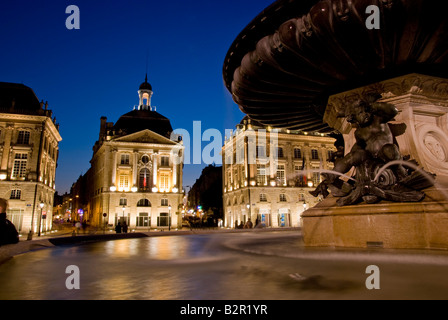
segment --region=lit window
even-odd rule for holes
[[[285,168],[285,166],[283,165],[278,165],[277,172],[277,181],[278,185],[282,185],[280,186],[286,185]]]
[[[265,165],[257,165],[257,184],[262,185],[267,185],[267,169]]]
[[[119,191],[128,191],[129,189],[129,176],[127,175],[120,175],[119,184]]]
[[[24,178],[26,174],[27,159],[28,155],[25,153],[17,153],[15,156],[12,177],[15,178]]]
[[[314,185],[316,186],[320,184],[321,180],[321,176],[320,172],[313,172],[313,175],[312,180]],[[320,168],[313,168],[313,170],[317,170]]]
[[[163,193],[163,191],[168,191],[169,189],[169,174],[163,173],[160,176],[160,189]]]

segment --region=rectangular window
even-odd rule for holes
[[[311,150],[312,161],[313,160],[319,160],[319,154],[317,149],[315,149]]]
[[[295,148],[294,151],[294,158],[297,159],[301,159],[302,157],[302,153],[300,148]]]
[[[21,198],[21,190],[18,190],[16,189],[11,191],[10,199],[20,200]]]
[[[139,213],[139,214],[136,218],[136,227],[149,227],[150,225],[150,218],[148,213]]]
[[[283,148],[279,147],[278,146],[277,151],[278,158],[284,158],[284,155]]]
[[[15,159],[14,161],[12,177],[15,178],[24,178],[26,174],[27,160],[28,154],[24,153],[18,153],[15,155]]]
[[[168,167],[169,165],[169,157],[163,156],[161,158],[161,166]]]
[[[320,184],[321,176],[320,172],[314,172],[313,175],[313,182],[314,186],[318,186]],[[319,169],[317,168],[312,168],[315,169]]]
[[[257,184],[260,185],[267,185],[267,170],[265,165],[257,165]]]
[[[260,202],[267,202],[267,198],[266,194],[260,194]]]
[[[263,146],[257,146],[256,149],[256,157],[260,159],[263,159],[267,157],[266,150],[267,149]]]
[[[296,165],[295,168],[294,172],[295,178],[295,186],[297,187],[301,187],[305,186],[306,182],[305,176],[303,174],[302,167]]]
[[[163,193],[163,191],[168,191],[169,189],[169,174],[163,173],[160,176],[160,189]]]
[[[127,204],[127,199],[125,198],[121,198],[120,201],[119,205],[122,206],[126,206]]]
[[[127,175],[120,175],[119,184],[119,191],[125,191],[129,190],[129,176]]]
[[[161,227],[165,227],[169,226],[170,220],[171,217],[170,217],[168,213],[160,213],[160,216],[158,218],[158,226]]]
[[[286,185],[285,168],[285,166],[283,165],[278,165],[277,170],[277,184],[281,186],[282,186]]]
[[[285,194],[280,194],[280,199],[279,197],[280,202],[287,202],[287,199]]]
[[[122,154],[121,157],[121,165],[129,165],[130,163],[130,155],[128,154]]]
[[[161,199],[161,206],[168,206],[168,199]]]
[[[17,142],[17,144],[19,144],[28,145],[30,140],[30,132],[26,131],[19,131]]]

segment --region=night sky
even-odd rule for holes
[[[193,135],[193,121],[201,121],[202,132],[208,129],[218,129],[224,138],[226,129],[234,129],[244,116],[233,101],[223,82],[222,69],[225,56],[235,38],[261,11],[271,4],[274,0],[183,0],[159,1],[152,0],[110,1],[99,0],[81,1],[25,1],[18,0],[0,2],[0,81],[22,83],[32,88],[40,100],[47,101],[58,123],[63,140],[60,144],[60,155],[56,176],[56,190],[61,194],[67,192],[80,175],[88,171],[93,146],[99,135],[100,117],[106,116],[109,122],[116,122],[120,116],[132,110],[138,103],[138,88],[144,80],[146,71],[154,92],[152,105],[157,107],[157,111],[171,120],[173,129],[185,129]],[[80,11],[80,30],[70,30],[66,29],[66,8],[70,5],[77,5]],[[184,166],[184,186],[192,185],[199,176],[205,164]],[[203,142],[203,148],[210,142]]]

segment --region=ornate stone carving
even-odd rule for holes
[[[332,192],[333,196],[342,197],[337,202],[339,206],[356,204],[362,201],[369,203],[376,203],[382,200],[402,202],[415,202],[423,200],[426,195],[420,191],[433,185],[435,175],[429,174],[418,168],[415,162],[404,162],[408,158],[401,155],[396,138],[406,132],[406,124],[394,124],[390,123],[398,113],[398,109],[390,103],[378,102],[381,96],[370,95],[363,100],[357,100],[339,110],[339,116],[342,117],[356,129],[354,133],[356,142],[348,154],[335,160],[335,174],[323,174],[327,178],[311,194],[316,197],[321,194],[325,197],[329,196],[328,187]],[[446,159],[447,154],[442,145],[434,135],[428,133],[425,138],[425,145],[434,156],[440,159]],[[356,175],[348,182],[341,180],[339,176],[349,172],[354,166]]]

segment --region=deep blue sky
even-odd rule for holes
[[[233,41],[249,22],[274,1],[268,0],[183,0],[158,1],[154,0],[107,1],[103,0],[41,1],[17,1],[0,2],[0,81],[22,83],[32,88],[40,100],[48,101],[59,124],[62,138],[56,178],[56,188],[59,193],[68,192],[73,182],[89,169],[93,143],[98,139],[100,116],[106,116],[110,122],[116,122],[120,116],[132,110],[138,103],[138,87],[144,80],[148,59],[148,81],[152,84],[154,93],[152,103],[157,107],[157,111],[170,119],[173,127],[185,129],[192,133],[193,121],[202,121],[202,130],[213,128],[220,130],[224,136],[225,129],[233,129],[243,116],[223,84],[222,67],[225,56]],[[69,30],[64,26],[68,16],[65,12],[68,5],[77,5],[80,10],[80,30]],[[200,175],[203,165],[186,165],[184,169],[184,186],[192,185]]]

